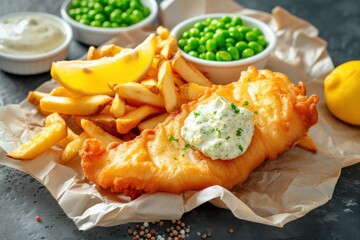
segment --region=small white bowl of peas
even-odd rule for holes
[[[181,22],[172,29],[171,34],[177,38],[179,46],[182,56],[190,62],[215,84],[227,84],[238,80],[242,71],[252,65],[260,69],[265,67],[276,43],[276,35],[268,25],[254,18],[238,14],[222,13],[208,14],[193,17]]]
[[[100,45],[121,33],[129,32],[130,35],[132,31],[139,30],[152,24],[156,20],[158,13],[158,6],[156,0],[65,0],[62,5],[61,10],[61,15],[63,19],[69,23],[73,30],[74,38],[80,42],[88,45],[92,45],[96,46]]]

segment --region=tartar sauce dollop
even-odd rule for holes
[[[0,52],[15,55],[27,55],[38,54],[46,52],[56,48],[64,42],[66,37],[61,25],[54,20],[40,15],[26,15],[24,16],[10,16],[7,18],[0,20]]]
[[[191,112],[185,120],[184,125],[181,129],[181,134],[190,146],[199,151],[213,160],[217,159],[226,160],[233,159],[243,154],[250,144],[254,132],[253,113],[249,110],[243,107],[239,107],[223,98],[224,97],[217,97],[207,104],[197,106],[195,110]]]

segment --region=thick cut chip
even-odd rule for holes
[[[28,141],[26,142],[16,149],[7,154],[7,156],[16,159],[25,160],[29,160],[34,158],[38,156],[48,150],[58,142],[67,136],[67,127],[65,122],[63,118],[57,113],[50,114],[47,118],[54,118],[48,121],[52,123],[50,124]]]

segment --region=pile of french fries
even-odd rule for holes
[[[28,101],[37,107],[38,111],[46,116],[43,130],[18,148],[7,154],[10,158],[21,159],[33,159],[56,145],[62,149],[62,153],[57,161],[65,165],[71,160],[79,157],[79,152],[86,138],[97,138],[106,146],[111,143],[120,143],[132,139],[146,129],[152,129],[165,120],[170,113],[179,109],[182,104],[198,98],[212,84],[204,75],[190,64],[179,54],[177,41],[166,28],[159,26],[156,31],[157,44],[155,57],[151,66],[143,77],[137,82],[131,82],[117,85],[109,83],[114,95],[83,95],[71,91],[63,87],[54,88],[50,93],[34,91],[28,93]],[[115,55],[124,50],[119,46],[113,45],[106,45],[99,48],[90,47],[87,54],[87,59],[92,60]]]

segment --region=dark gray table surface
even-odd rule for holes
[[[278,228],[249,222],[237,219],[227,210],[217,208],[209,204],[205,204],[186,214],[181,219],[193,228],[188,239],[201,239],[197,232],[212,232],[212,239],[360,239],[360,163],[344,169],[334,191],[333,198],[326,204],[312,211],[303,217],[287,224],[282,228]],[[74,224],[66,215],[46,189],[38,182],[27,174],[0,165],[0,239],[6,240],[19,239],[133,239],[126,233],[129,227],[133,228],[135,224],[128,224],[114,227],[104,228],[99,227],[86,231],[79,231]],[[358,0],[344,0],[340,1],[330,0],[282,0],[278,1],[258,0],[247,1],[243,0],[237,1],[245,7],[269,12],[276,6],[281,6],[293,14],[308,21],[318,28],[320,36],[328,42],[328,50],[336,66],[343,62],[353,59],[360,59],[360,4]],[[0,106],[19,103],[27,96],[28,91],[33,90],[51,78],[49,73],[30,76],[19,76],[5,73],[0,71]],[[0,16],[13,12],[24,11],[42,11],[57,15],[62,1],[52,0],[0,0]],[[75,59],[83,55],[88,47],[73,40],[71,46],[69,59]],[[41,223],[34,220],[37,215],[42,217]],[[234,229],[234,233],[229,234],[229,228]]]

